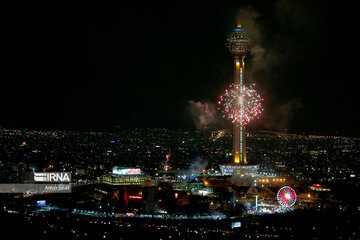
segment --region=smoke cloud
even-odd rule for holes
[[[218,120],[217,109],[215,105],[211,103],[207,102],[204,103],[200,102],[196,102],[190,99],[189,103],[188,110],[192,118],[197,129],[200,130],[208,129],[214,126]]]
[[[191,165],[189,169],[188,176],[187,174],[186,180],[189,181],[194,180],[198,173],[204,169],[208,166],[208,161],[201,159],[203,158],[197,157],[196,157]]]
[[[300,100],[296,98],[286,102],[278,105],[273,112],[270,112],[264,115],[262,119],[261,124],[264,128],[269,129],[271,129],[281,131],[287,131],[292,122],[294,122],[296,115],[301,112],[304,108],[304,107]]]
[[[245,81],[247,84],[256,83],[257,85],[256,89],[264,99],[264,112],[260,118],[253,126],[260,128],[264,128],[280,130],[284,130],[290,128],[294,120],[294,116],[300,112],[305,107],[299,98],[295,98],[285,101],[279,99],[289,99],[289,96],[285,96],[281,88],[290,88],[295,80],[286,78],[287,73],[283,72],[283,65],[288,63],[288,59],[293,57],[289,51],[284,51],[284,47],[286,47],[288,43],[292,41],[289,37],[280,33],[273,33],[269,38],[269,33],[261,19],[261,14],[250,6],[245,8],[240,9],[237,16],[237,23],[241,23],[255,43],[248,58],[248,63],[245,72]],[[284,14],[283,4],[276,4],[276,14],[273,21],[282,22]],[[281,39],[280,44],[276,41],[269,43],[268,39]],[[287,0],[278,2],[289,2]]]

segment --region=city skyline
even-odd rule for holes
[[[17,238],[80,239],[132,239],[145,232],[149,239],[188,239],[199,238],[214,239],[225,238],[230,239],[266,237],[270,239],[353,239],[360,235],[358,225],[360,206],[353,193],[359,190],[359,167],[358,154],[360,147],[360,138],[310,136],[263,131],[249,132],[247,142],[249,159],[255,168],[239,168],[235,172],[222,167],[232,160],[232,131],[197,131],[157,129],[152,128],[103,132],[43,131],[0,129],[1,148],[0,155],[1,203],[0,218],[5,221],[4,231]],[[71,192],[41,192],[41,184],[33,184],[32,178],[36,182],[35,175],[49,173],[71,173]],[[27,191],[19,190],[18,185],[22,185]],[[32,190],[33,185],[38,187],[37,191]],[[166,158],[168,167],[162,163]]]

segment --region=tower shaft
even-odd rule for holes
[[[241,123],[237,124],[235,123],[233,128],[233,157],[234,163],[238,163],[236,164],[243,163],[247,164],[246,155],[246,132],[245,128]],[[240,84],[240,89],[241,93],[243,91],[244,79],[243,74],[244,76],[245,58],[245,54],[244,56],[240,56],[235,58],[235,64],[234,83],[236,84]]]

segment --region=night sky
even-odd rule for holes
[[[264,112],[260,119],[250,124],[248,128],[328,135],[360,136],[358,57],[358,14],[355,7],[342,2],[306,0],[302,1],[284,0],[254,0],[250,1],[197,1],[135,2],[131,5],[126,5],[120,0],[116,5],[105,2],[49,1],[40,3],[36,1],[0,3],[0,77],[0,115],[0,127],[42,129],[86,130],[141,127],[195,128],[190,101],[213,105],[229,83],[233,81],[233,59],[225,45],[227,34],[240,20],[256,42],[256,49],[246,60],[247,83],[256,82],[258,91],[265,99]],[[209,126],[216,129],[230,124],[217,121]]]

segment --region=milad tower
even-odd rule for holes
[[[242,95],[244,85],[245,57],[250,51],[254,44],[247,33],[243,27],[239,24],[228,36],[226,45],[230,52],[234,58],[234,84],[239,85],[240,87],[240,95]],[[235,122],[233,126],[233,162],[231,163],[220,165],[220,170],[221,168],[223,174],[228,175],[238,174],[253,175],[257,170],[259,166],[257,165],[248,165],[246,153],[246,130],[244,125],[241,121],[240,123]],[[241,109],[241,104],[245,104],[240,100],[240,107]]]
[[[239,25],[229,34],[226,45],[230,52],[234,58],[234,63],[235,67],[234,72],[234,84],[240,84],[240,91],[242,91],[244,84],[245,57],[250,51],[254,44],[245,31],[246,30]],[[237,164],[241,163],[246,164],[247,163],[246,152],[246,132],[245,128],[241,123],[237,124],[235,122],[233,129],[233,162]]]

